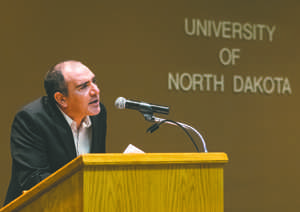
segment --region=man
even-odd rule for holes
[[[5,205],[23,193],[21,192],[29,189],[44,179],[76,157],[81,154],[88,153],[105,153],[106,123],[106,110],[99,97],[100,93],[99,89],[95,83],[95,75],[90,71],[88,67],[77,61],[64,61],[54,66],[46,75],[44,81],[44,85],[47,95],[38,99],[27,105],[17,113],[12,125],[11,134],[12,175],[5,202]]]

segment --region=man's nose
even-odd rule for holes
[[[100,90],[97,85],[98,84],[92,83],[91,94],[92,95],[96,95],[94,94],[98,95],[100,92]]]

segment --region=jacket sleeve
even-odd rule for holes
[[[42,135],[42,131],[37,120],[34,120],[33,115],[25,111],[20,111],[16,116],[13,122],[11,130],[11,152],[16,173],[16,178],[17,182],[22,189],[23,190],[28,190],[51,174],[50,170],[50,166],[47,158],[47,143],[45,139]]]

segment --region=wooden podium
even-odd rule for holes
[[[186,211],[190,212],[194,211],[207,212],[224,212],[223,187],[223,166],[228,160],[226,153],[148,153],[146,154],[88,154],[78,157],[9,204],[0,210],[0,212],[16,211],[25,212],[88,212],[105,212],[116,211],[121,212],[126,211],[130,212],[139,211],[159,212],[176,211],[181,212]]]

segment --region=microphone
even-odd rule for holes
[[[138,101],[130,100],[128,100],[123,97],[118,97],[115,102],[115,104],[116,108],[121,109],[128,109],[137,110],[144,114],[145,113],[147,114],[152,113],[169,114],[169,107],[167,106],[156,105]]]

